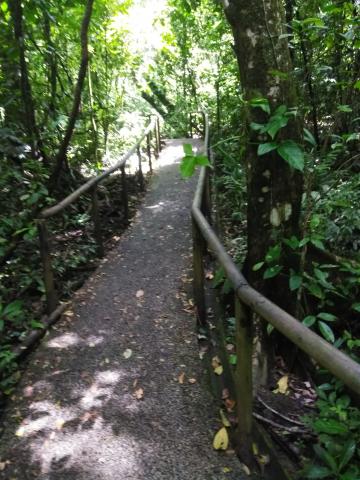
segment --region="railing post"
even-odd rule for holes
[[[154,133],[155,145],[154,150],[155,158],[158,159],[159,157],[159,149],[158,142],[157,127],[155,123],[154,128]]]
[[[152,163],[151,154],[151,140],[150,131],[147,135],[147,153],[149,161],[150,174],[151,173],[153,173]]]
[[[140,146],[138,146],[137,149],[138,164],[139,176],[139,180],[140,190],[143,191],[144,191],[144,178],[142,170],[142,160]]]
[[[252,364],[252,353],[253,347],[252,328],[250,318],[246,309],[235,294],[236,339],[237,364],[235,373],[236,393],[237,415],[238,419],[237,436],[237,446],[238,454],[245,463],[252,464],[252,419],[253,407]]]
[[[193,252],[193,264],[194,286],[194,298],[197,311],[197,318],[200,325],[205,325],[206,321],[206,307],[205,298],[204,279],[205,275],[203,258],[205,250],[205,245],[204,240],[200,231],[194,219],[192,219]]]
[[[160,122],[160,121],[159,117],[157,117],[156,122],[157,127],[158,139],[159,152],[161,152],[162,151],[161,140]]]
[[[50,242],[45,220],[38,220],[37,224],[39,239],[40,254],[43,266],[43,270],[45,291],[46,296],[47,310],[48,314],[52,313],[56,309],[57,303],[57,294],[55,288],[50,249]]]
[[[104,255],[104,248],[102,236],[101,225],[100,215],[99,210],[99,206],[98,193],[97,184],[91,189],[92,208],[91,215],[92,213],[92,218],[94,226],[94,235],[97,246],[98,256],[103,257]]]
[[[193,125],[192,121],[193,117],[191,112],[189,115],[189,137],[192,138],[193,138]]]
[[[122,192],[121,192],[123,207],[124,217],[126,222],[128,222],[129,216],[129,209],[128,196],[127,181],[125,169],[125,168],[124,164],[121,168],[121,178]]]

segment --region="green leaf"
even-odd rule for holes
[[[325,250],[325,247],[322,241],[318,239],[311,239],[311,243],[318,248],[322,250]]]
[[[251,122],[250,125],[251,129],[255,131],[260,131],[262,133],[266,131],[265,129],[265,125],[253,122]]]
[[[237,363],[237,355],[235,354],[231,354],[229,357],[229,363],[232,365],[236,365]]]
[[[337,110],[338,108],[338,111],[346,113],[351,113],[353,111],[351,107],[348,105],[338,105]]]
[[[313,424],[313,425],[315,429],[318,433],[326,433],[331,435],[335,435],[340,434],[340,435],[348,433],[348,428],[345,424],[333,419],[317,419]]]
[[[261,156],[276,149],[278,146],[278,144],[274,142],[268,142],[270,143],[265,143],[261,144],[258,146],[258,150],[257,152],[258,156]]]
[[[265,279],[269,279],[274,277],[280,273],[280,272],[283,268],[282,266],[276,265],[277,266],[273,266],[265,270],[263,277]]]
[[[283,242],[285,244],[290,247],[290,248],[294,250],[298,248],[299,246],[299,240],[294,236],[293,236],[289,239],[284,239]]]
[[[312,134],[308,129],[305,128],[303,129],[304,133],[304,140],[310,144],[315,147],[317,146],[314,136]]]
[[[278,146],[277,150],[279,154],[289,165],[295,169],[302,171],[304,170],[304,154],[301,148],[294,141],[290,140],[285,140]]]
[[[196,158],[196,164],[202,166],[210,166],[210,163],[207,156],[203,155],[198,155],[194,158]]]
[[[196,164],[196,157],[192,156],[185,156],[182,161],[181,165],[180,166],[180,171],[183,178],[191,177],[193,174],[195,170]]]
[[[319,318],[323,320],[328,322],[332,322],[337,320],[337,317],[335,315],[328,313],[324,312],[320,312],[317,316]]]
[[[316,322],[316,317],[311,315],[309,315],[304,318],[302,322],[305,326],[310,327]]]
[[[357,80],[354,84],[353,86],[355,89],[359,89],[360,91],[360,80]]]
[[[355,303],[353,304],[352,304],[351,308],[357,312],[359,312],[360,314],[360,303]]]
[[[252,269],[253,271],[257,271],[261,269],[265,262],[260,262],[256,264],[255,264]]]
[[[45,325],[42,323],[38,321],[34,320],[33,319],[30,323],[30,326],[34,329],[41,329],[45,328]]]
[[[321,321],[318,321],[318,326],[321,333],[324,338],[331,343],[334,343],[335,339],[334,334],[330,326],[325,323]]]
[[[269,323],[268,322],[267,329],[267,334],[270,335],[274,329],[274,326]]]
[[[305,478],[310,479],[323,479],[330,476],[333,473],[326,467],[324,467],[316,465],[312,465],[305,473]]]
[[[290,278],[289,283],[289,287],[291,291],[297,290],[301,286],[302,282],[302,277],[298,275],[292,275]]]
[[[275,116],[271,117],[267,125],[266,126],[266,132],[270,135],[272,139],[274,139],[278,131],[282,128],[286,126],[289,120],[290,119],[284,116],[280,115],[279,116]]]
[[[269,101],[265,98],[254,98],[250,100],[250,105],[255,108],[258,107],[262,109],[265,112],[269,114],[270,114],[270,110]]]
[[[346,443],[344,447],[340,456],[341,460],[339,464],[339,471],[341,471],[349,462],[353,456],[356,450],[356,443],[354,439],[349,439]]]
[[[2,2],[0,6],[1,9],[5,14],[8,10],[8,6],[7,2],[3,1],[5,2]]]
[[[329,466],[333,473],[337,471],[337,465],[335,459],[323,448],[320,445],[316,444],[313,448],[318,457],[325,463]]]
[[[277,244],[270,248],[269,249],[266,255],[265,260],[268,264],[270,264],[278,260],[279,260],[281,253],[281,245],[279,244]]]
[[[191,144],[183,144],[183,150],[186,156],[193,156],[193,149]]]

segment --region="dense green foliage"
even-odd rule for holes
[[[21,15],[23,36],[16,38],[16,1],[0,1],[0,209],[0,331],[3,337],[0,353],[0,367],[12,369],[10,348],[28,329],[41,327],[37,321],[42,310],[41,298],[44,290],[39,260],[35,217],[39,209],[63,197],[82,182],[86,176],[102,169],[130,143],[145,120],[141,116],[156,111],[165,118],[168,136],[185,136],[188,131],[188,113],[206,108],[212,124],[212,143],[215,154],[214,181],[219,221],[229,250],[241,265],[246,257],[246,145],[251,132],[259,133],[263,139],[256,146],[259,157],[275,151],[290,167],[304,174],[304,189],[301,205],[301,230],[297,235],[268,238],[269,248],[265,257],[248,266],[248,270],[259,273],[266,283],[281,278],[299,320],[357,360],[359,347],[360,294],[360,220],[358,211],[360,186],[359,126],[360,122],[360,31],[358,2],[321,0],[287,1],[283,36],[289,44],[293,69],[289,72],[280,71],[275,63],[268,76],[287,79],[296,86],[297,105],[273,105],[267,97],[246,98],[240,83],[231,30],[226,21],[221,3],[214,0],[169,0],[148,20],[153,21],[158,41],[147,48],[136,41],[138,24],[130,25],[131,11],[142,3],[127,0],[95,1],[90,21],[87,70],[73,132],[58,172],[59,152],[70,121],[82,52],[80,30],[86,2],[30,0],[23,2]],[[315,449],[315,460],[307,472],[308,478],[335,478],[350,480],[357,478],[359,412],[338,385],[331,378],[319,391],[320,420],[310,422],[321,443]],[[71,248],[54,259],[57,272],[62,276],[67,269],[84,265],[96,248],[91,233],[83,244],[73,243]],[[84,203],[79,209],[68,212],[52,227],[56,232],[75,231],[88,222],[89,214]],[[207,165],[207,159],[184,146],[189,162],[183,169],[184,176],[191,175],[196,165]],[[303,128],[302,140],[281,137],[285,128],[296,120]],[[259,111],[264,120],[247,125],[244,120],[252,110]],[[8,378],[1,384],[4,391],[9,392],[14,379]],[[224,284],[224,273],[219,270],[215,279],[217,284]],[[284,262],[284,251],[295,260],[290,264]],[[342,429],[330,431],[331,426],[344,424]],[[225,283],[225,291],[232,287]]]

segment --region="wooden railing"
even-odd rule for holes
[[[209,214],[210,208],[209,181],[210,169],[202,166],[192,207],[194,288],[194,296],[200,323],[206,324],[206,310],[204,281],[205,277],[204,266],[204,256],[208,248],[223,268],[234,289],[234,297],[237,335],[236,336],[237,365],[235,375],[238,425],[237,438],[240,451],[244,458],[251,456],[251,450],[253,406],[252,364],[253,348],[253,337],[250,312],[255,312],[259,317],[268,322],[305,353],[315,360],[317,364],[329,371],[360,397],[360,365],[305,326],[298,320],[283,310],[250,286],[216,235],[209,222]],[[212,153],[210,145],[208,116],[204,114],[205,132],[204,139],[206,155],[211,159]]]
[[[92,219],[94,226],[94,235],[97,246],[97,252],[100,257],[104,255],[104,249],[98,198],[98,185],[113,173],[119,170],[121,171],[122,197],[122,202],[124,210],[124,217],[128,222],[129,212],[127,181],[125,167],[128,160],[135,154],[137,154],[138,160],[138,174],[140,189],[144,190],[144,178],[142,170],[142,158],[141,147],[144,141],[148,160],[150,173],[152,173],[153,168],[152,161],[152,140],[154,144],[153,153],[157,159],[161,150],[160,121],[158,117],[153,117],[150,121],[148,126],[133,147],[114,165],[99,175],[92,178],[57,204],[42,211],[37,220],[41,258],[43,266],[43,270],[47,309],[49,314],[53,312],[56,308],[58,303],[58,296],[55,286],[50,241],[50,237],[46,223],[48,219],[61,212],[77,200],[87,192],[91,192],[92,210]]]

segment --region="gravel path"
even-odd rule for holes
[[[8,480],[46,479],[89,480],[210,480],[241,479],[240,466],[234,454],[214,452],[211,439],[219,426],[218,411],[208,390],[204,367],[199,359],[194,315],[186,311],[184,287],[188,288],[191,244],[189,213],[195,185],[195,178],[185,182],[179,178],[178,165],[182,152],[182,140],[171,140],[156,165],[157,170],[148,193],[134,223],[86,284],[75,296],[72,309],[44,340],[39,348],[30,356],[28,366],[6,411],[4,429],[0,442],[0,478]],[[183,371],[185,375],[183,384],[178,381]]]

